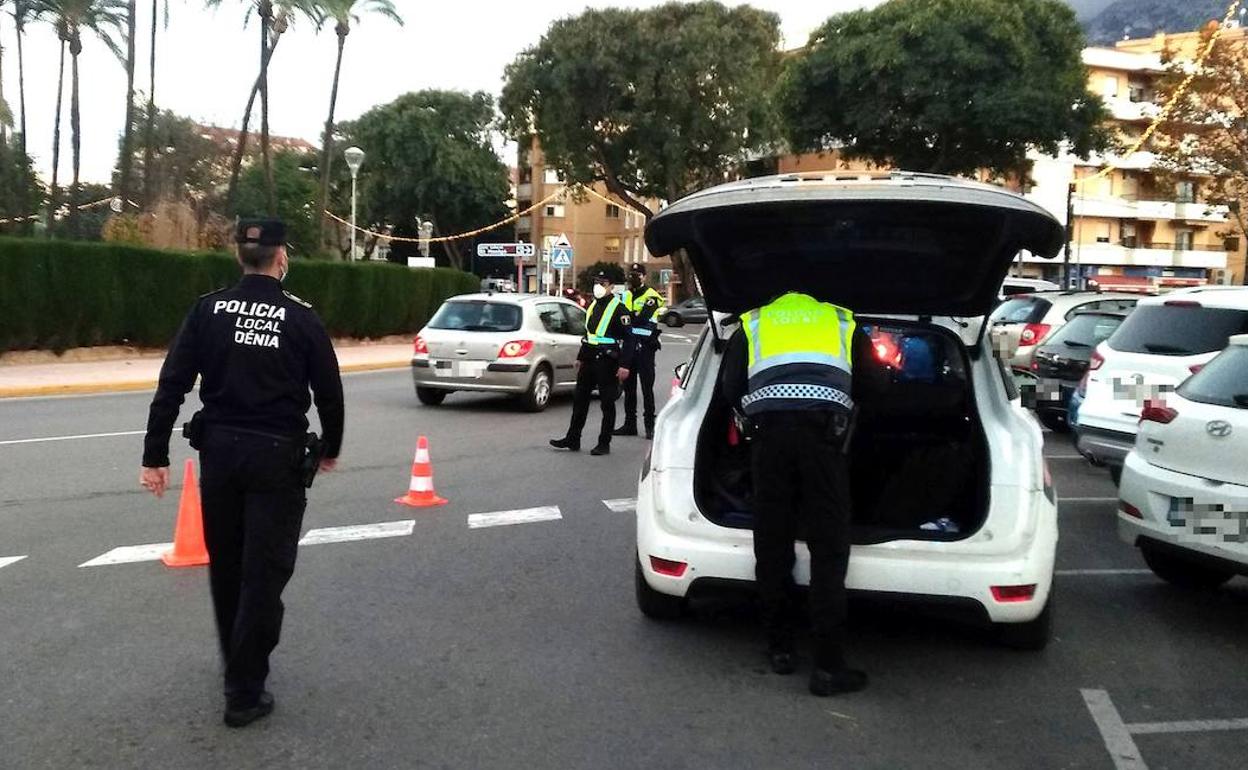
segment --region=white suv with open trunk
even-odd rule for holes
[[[1049,638],[1057,525],[1055,496],[1043,459],[1041,429],[1019,401],[1013,378],[994,352],[985,327],[1003,278],[1021,248],[1051,258],[1062,246],[1063,229],[1047,211],[1003,189],[938,176],[897,173],[782,176],[731,183],[674,202],[648,225],[646,237],[650,252],[664,255],[683,248],[694,266],[712,317],[682,375],[683,395],[670,401],[659,418],[651,451],[643,466],[638,492],[636,590],[640,609],[650,617],[676,617],[690,598],[754,581],[749,447],[731,427],[730,405],[719,389],[724,342],[738,330],[737,316],[791,290],[851,308],[873,340],[877,365],[887,373],[875,388],[854,387],[859,414],[850,452],[854,541],[847,581],[850,591],[937,604],[994,627],[1006,643],[1041,648]],[[809,582],[809,555],[801,543],[795,576],[801,586]]]

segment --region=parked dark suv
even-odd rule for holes
[[[1088,311],[1078,313],[1037,348],[1030,369],[1038,379],[1034,408],[1041,423],[1053,431],[1069,432],[1068,408],[1071,397],[1087,370],[1093,353],[1097,345],[1109,338],[1130,313],[1119,311]]]

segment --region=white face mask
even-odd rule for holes
[[[601,284],[595,284],[592,291],[596,299],[604,299],[609,293],[607,287]]]

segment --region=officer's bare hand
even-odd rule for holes
[[[622,382],[628,379],[630,375],[630,369],[620,367],[617,372],[617,379]]]
[[[161,498],[169,485],[170,473],[168,466],[160,468],[153,468],[145,467],[141,468],[140,481],[141,486],[148,490],[157,498]]]
[[[319,470],[323,472],[331,472],[337,470],[337,458],[322,458],[319,462]]]

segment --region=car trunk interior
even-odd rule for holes
[[[854,544],[868,544],[904,539],[948,541],[966,538],[982,527],[988,511],[990,474],[986,442],[973,397],[965,348],[951,332],[934,326],[888,321],[877,324],[861,319],[863,333],[870,333],[877,359],[868,365],[879,367],[878,377],[856,379],[853,394],[859,409],[849,453]],[[736,528],[753,528],[749,443],[735,437],[730,407],[718,384],[699,434],[695,464],[695,496],[702,514],[718,525]]]

